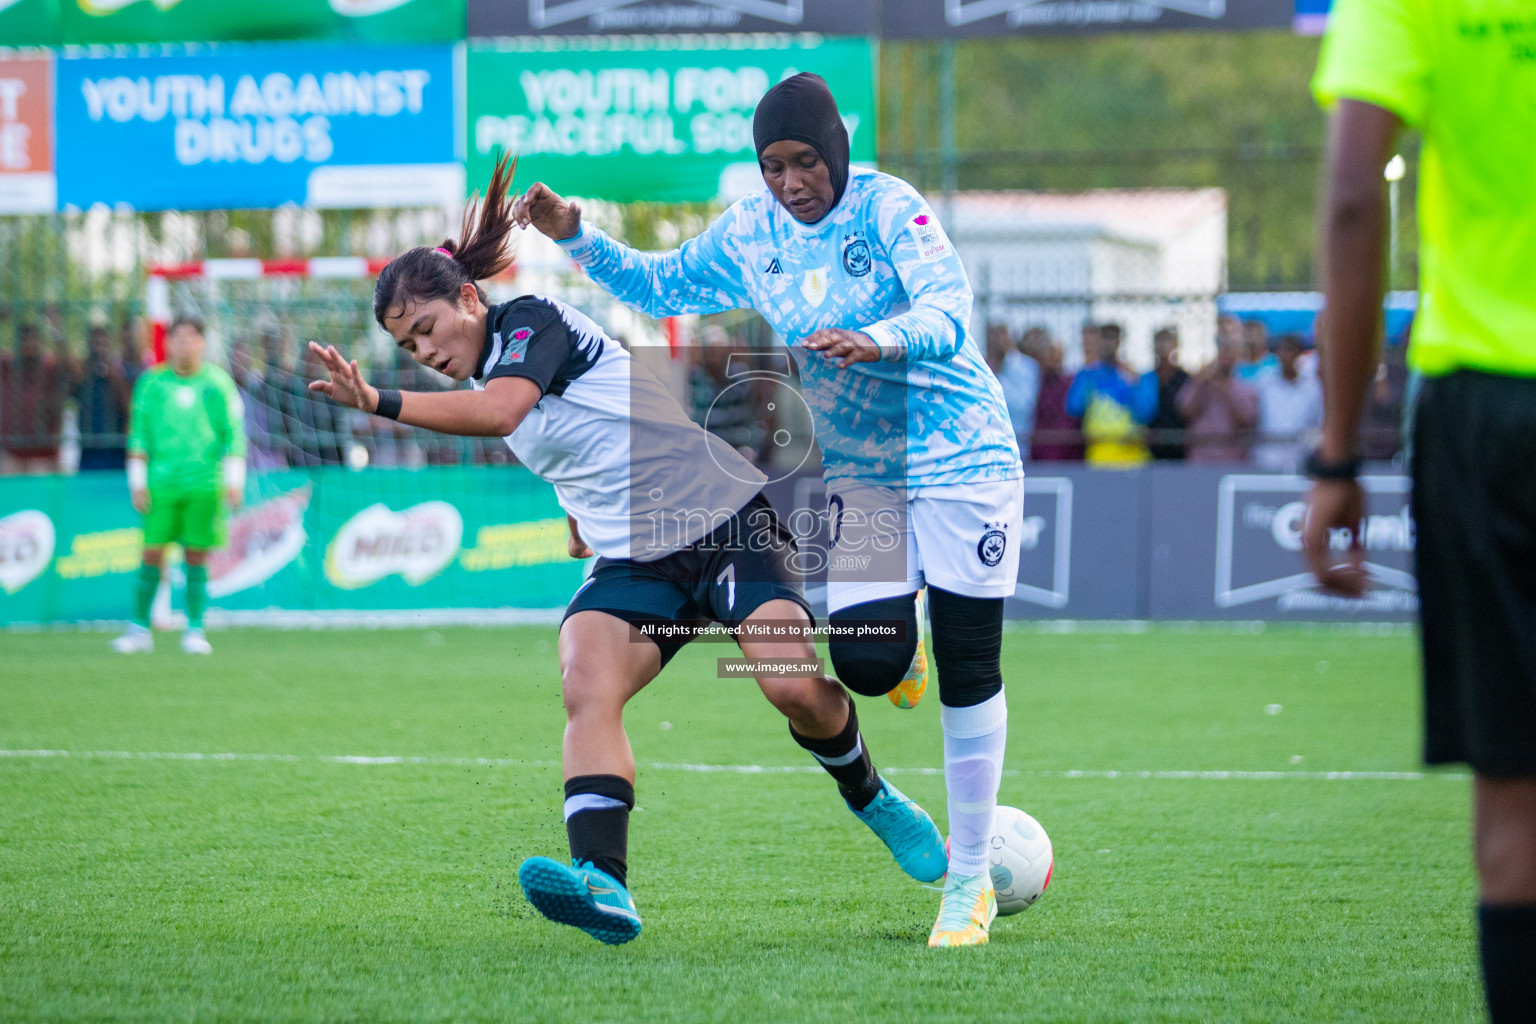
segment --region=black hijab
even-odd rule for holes
[[[829,168],[834,194],[832,206],[836,206],[845,191],[849,175],[850,145],[846,129],[829,88],[820,76],[805,71],[780,82],[766,93],[756,108],[753,125],[755,148],[760,162],[764,150],[778,141],[791,140],[813,146]]]

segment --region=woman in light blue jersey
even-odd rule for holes
[[[765,188],[735,203],[701,235],[666,253],[640,253],[582,221],[579,207],[538,183],[519,198],[513,213],[557,242],[600,284],[626,303],[655,317],[752,307],[768,321],[795,355],[823,457],[828,491],[828,606],[835,628],[891,619],[907,624],[898,643],[833,639],[830,648],[837,674],[850,689],[911,707],[926,687],[927,659],[919,628],[918,594],[926,583],[931,602],[950,808],[950,871],[930,946],[984,944],[996,906],[986,862],[1006,735],[1006,707],[999,664],[1003,599],[1013,593],[1017,574],[1023,470],[1000,387],[969,329],[973,300],[965,270],[931,208],[909,184],[887,174],[849,166],[849,136],[823,79],[800,73],[771,88],[755,111],[754,136]]]

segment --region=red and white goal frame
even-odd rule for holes
[[[151,329],[151,343],[154,361],[161,362],[165,357],[165,335],[171,319],[170,285],[173,280],[254,280],[270,278],[357,279],[375,276],[389,263],[389,258],[345,257],[318,257],[305,259],[281,259],[229,258],[151,265],[147,270],[145,308]]]
[[[318,257],[303,259],[220,258],[180,263],[153,264],[147,268],[145,308],[150,325],[150,341],[155,363],[165,359],[165,336],[173,313],[170,301],[170,285],[172,281],[203,280],[257,280],[265,278],[355,279],[377,276],[390,261],[390,257]],[[684,348],[684,330],[681,318],[667,317],[662,320],[662,330],[671,354],[675,359]],[[511,280],[521,268],[515,263],[501,280]]]

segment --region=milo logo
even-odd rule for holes
[[[55,547],[55,530],[51,519],[43,512],[36,510],[23,510],[0,518],[0,589],[9,594],[17,592],[41,575],[52,559]]]
[[[312,484],[306,485],[244,509],[231,520],[227,546],[215,552],[210,559],[208,593],[213,597],[218,598],[262,585],[297,558],[305,546],[304,513],[310,503]]]
[[[370,505],[343,524],[328,546],[325,559],[325,575],[333,585],[346,589],[362,588],[396,573],[412,585],[419,585],[441,573],[459,554],[463,531],[462,516],[452,504],[439,500],[420,503],[398,513],[381,504]]]

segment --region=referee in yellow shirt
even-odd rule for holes
[[[1326,588],[1356,596],[1366,587],[1358,531],[1363,505],[1356,438],[1364,395],[1377,365],[1386,227],[1383,170],[1405,125],[1423,134],[1419,196],[1421,295],[1408,358],[1426,377],[1416,416],[1413,471],[1425,695],[1425,759],[1430,763],[1467,762],[1474,770],[1474,827],[1483,971],[1490,1012],[1495,1023],[1536,1020],[1536,3],[1531,0],[1336,0],[1313,88],[1320,102],[1332,109],[1327,194],[1322,222],[1327,325],[1323,354],[1326,406],[1323,439],[1308,465],[1314,484],[1305,541],[1310,563]],[[1354,530],[1355,544],[1342,565],[1327,545],[1330,529]]]

